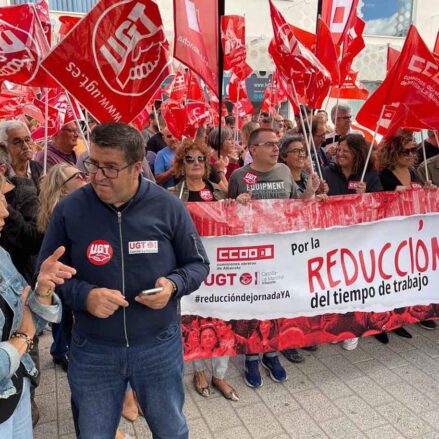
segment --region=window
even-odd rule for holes
[[[364,33],[369,35],[392,36],[405,37],[412,20],[413,4],[413,0],[359,0],[359,4],[358,8],[360,17],[366,21],[366,25]]]
[[[97,0],[49,0],[49,9],[52,11],[77,12],[78,13],[87,13],[97,2]],[[36,0],[11,0],[11,4],[14,5],[29,3],[35,3]]]

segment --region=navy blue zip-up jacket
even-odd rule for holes
[[[38,266],[60,245],[67,247],[62,261],[78,270],[75,277],[55,289],[64,302],[73,309],[75,317],[75,331],[87,338],[103,344],[122,346],[150,343],[171,324],[180,323],[179,310],[179,298],[196,290],[209,273],[209,261],[196,229],[183,203],[167,191],[153,183],[141,178],[139,188],[135,196],[119,214],[117,210],[101,201],[90,184],[76,191],[61,201],[55,209],[40,252]],[[129,303],[128,308],[120,308],[111,316],[105,319],[95,317],[86,311],[86,301],[89,291],[97,286],[121,291]],[[142,290],[153,288],[157,279],[163,276],[173,280],[178,288],[176,294],[162,310],[153,310],[137,302],[133,299]]]

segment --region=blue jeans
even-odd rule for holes
[[[22,394],[18,405],[10,418],[0,425],[0,438],[27,439],[32,439],[33,436],[32,431],[31,404],[30,403],[30,382],[29,378],[24,378]]]
[[[79,411],[79,430],[81,439],[113,439],[120,420],[127,383],[129,382],[136,394],[146,420],[153,434],[153,439],[188,439],[188,430],[185,418],[182,411],[184,402],[183,365],[181,333],[179,324],[173,324],[161,333],[154,342],[147,345],[124,347],[116,347],[101,345],[87,339],[73,331],[70,353],[68,376],[73,401]]]

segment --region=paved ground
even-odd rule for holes
[[[316,353],[305,353],[306,361],[298,366],[283,361],[290,378],[282,385],[271,382],[268,377],[264,378],[264,386],[256,391],[246,387],[241,378],[242,358],[234,358],[229,368],[228,376],[240,395],[240,401],[236,403],[227,401],[217,393],[205,399],[196,394],[192,387],[190,365],[187,369],[185,380],[187,389],[185,410],[190,428],[190,437],[194,439],[229,439],[262,438],[285,439],[289,438],[312,439],[322,438],[353,439],[361,438],[380,439],[412,438],[417,439],[439,439],[439,331],[426,331],[416,326],[408,328],[414,336],[410,341],[390,334],[390,345],[384,346],[371,337],[360,340],[360,346],[354,351],[346,352],[338,345],[322,345]],[[46,332],[40,342],[42,365],[42,377],[36,400],[41,411],[41,419],[34,432],[36,439],[71,439],[75,437],[69,402],[69,390],[66,375],[59,366],[54,367],[49,354],[51,338],[50,332]],[[136,438],[152,438],[144,419],[140,419],[133,423],[122,420],[120,429]]]

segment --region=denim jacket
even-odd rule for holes
[[[13,320],[11,332],[18,330],[21,324],[23,311],[21,296],[23,289],[27,284],[24,279],[15,268],[7,251],[0,247],[0,293],[13,312]],[[16,348],[11,344],[7,342],[0,342],[0,398],[7,398],[17,392],[12,382],[11,378],[20,366],[20,356]],[[35,291],[30,291],[28,303],[33,315],[37,333],[40,332],[48,321],[58,323],[61,318],[61,302],[57,295],[53,295],[53,305],[44,305],[40,303],[35,296]],[[21,362],[30,376],[36,376],[38,372],[29,354],[27,353],[21,357]],[[0,310],[0,334],[2,335],[5,319],[4,315]]]

